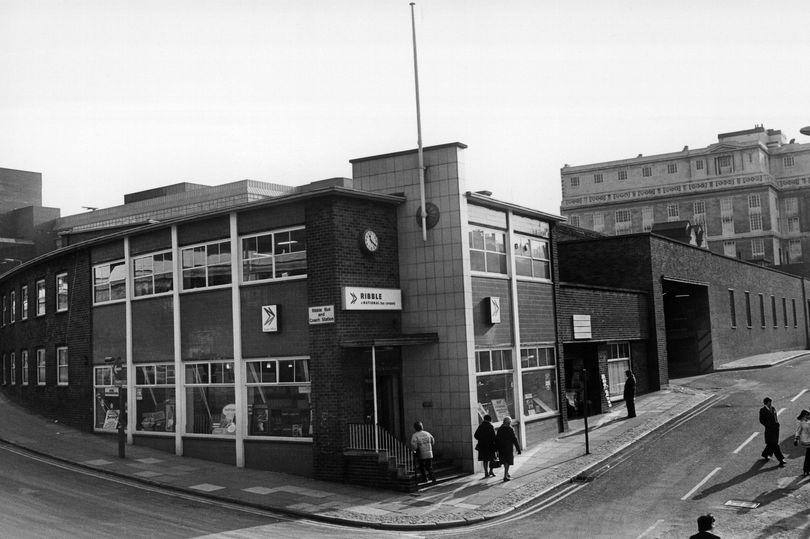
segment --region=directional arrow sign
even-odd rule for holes
[[[401,289],[376,288],[356,287],[343,287],[342,308],[345,310],[401,310],[402,306]]]
[[[277,305],[267,305],[262,307],[262,332],[278,332],[278,316]]]

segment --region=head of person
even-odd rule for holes
[[[504,425],[509,426],[511,423],[511,418],[508,416],[507,416],[503,418],[502,423]]]
[[[712,530],[715,519],[711,514],[705,514],[707,515],[702,515],[697,518],[698,531],[707,531]]]
[[[763,404],[767,406],[770,406],[772,402],[772,399],[769,397],[765,397],[763,400]]]
[[[414,423],[413,427],[416,431],[420,431],[423,430],[423,424],[420,422],[418,421]]]
[[[492,419],[490,415],[489,414],[485,414],[487,415],[484,415],[483,420],[486,422],[491,422]]]
[[[628,378],[631,378],[629,377],[633,376],[633,372],[630,370],[626,370],[625,373]]]
[[[797,418],[799,421],[810,420],[810,411],[803,409]]]

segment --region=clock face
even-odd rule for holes
[[[377,234],[372,230],[368,229],[363,232],[363,246],[367,252],[372,253],[377,251],[379,247],[379,240]]]

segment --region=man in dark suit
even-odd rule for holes
[[[627,418],[632,418],[636,417],[635,405],[634,400],[636,388],[636,380],[632,370],[625,370],[626,378],[623,392],[623,396],[627,410]]]
[[[762,458],[768,460],[771,455],[775,456],[779,462],[779,467],[784,467],[785,461],[779,445],[779,432],[780,426],[777,417],[776,409],[772,405],[772,398],[766,397],[763,401],[764,406],[759,410],[759,421],[765,428],[764,434],[766,446],[762,453]]]

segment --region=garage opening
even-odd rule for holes
[[[664,306],[669,377],[674,378],[695,375],[713,371],[711,328],[707,285],[663,278]]]

